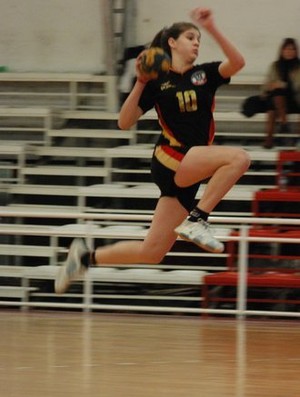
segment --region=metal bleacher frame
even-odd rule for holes
[[[30,267],[24,267],[22,272],[19,267],[0,267],[0,277],[7,276],[16,277],[20,282],[20,288],[12,287],[16,294],[17,300],[0,299],[0,305],[27,308],[54,308],[75,309],[87,311],[100,310],[117,310],[153,312],[179,312],[193,314],[221,314],[234,315],[241,318],[250,315],[284,317],[300,317],[300,313],[295,311],[247,310],[247,280],[248,264],[247,255],[249,242],[257,241],[266,242],[284,242],[294,244],[299,244],[300,240],[299,236],[284,236],[272,238],[249,235],[249,226],[257,223],[267,225],[275,222],[281,225],[296,227],[300,227],[300,220],[290,219],[247,218],[227,217],[212,217],[211,222],[219,227],[230,225],[238,229],[239,233],[235,236],[219,233],[218,238],[227,241],[233,240],[238,242],[239,250],[237,280],[237,307],[233,309],[218,309],[201,307],[203,284],[206,276],[222,269],[210,268],[202,264],[207,254],[197,254],[202,263],[195,267],[160,265],[105,265],[91,269],[82,279],[77,281],[77,292],[70,291],[70,295],[55,295],[52,289],[40,294],[30,280],[54,280],[59,264],[53,265]],[[99,214],[66,212],[58,213],[45,213],[41,211],[15,211],[2,207],[0,211],[0,217],[19,217],[32,218],[46,217],[76,219],[80,218],[83,222],[79,227],[73,224],[66,225],[62,227],[15,225],[9,225],[5,228],[0,228],[1,234],[27,235],[31,236],[40,235],[48,236],[51,242],[50,246],[40,247],[44,251],[43,255],[48,256],[50,248],[56,255],[60,249],[67,252],[67,248],[58,246],[58,237],[67,237],[72,238],[80,236],[87,239],[88,244],[92,244],[95,238],[106,238],[139,239],[143,237],[146,230],[132,228],[132,224],[126,228],[97,228],[95,222],[105,219],[123,221],[151,221],[151,215],[115,214]],[[107,296],[93,292],[93,287],[95,282],[100,283],[115,283],[118,287],[123,283],[163,284],[193,286],[197,288],[199,293],[198,299],[193,299],[201,305],[195,308],[186,307],[182,304],[167,306],[163,304],[164,298],[161,298],[160,305],[150,304],[138,305],[135,301],[146,299],[143,291],[140,296],[127,294],[120,296],[116,293],[108,296],[111,302],[101,303]],[[174,298],[180,302],[186,301],[185,296]],[[300,275],[295,274],[295,283],[300,280]],[[7,287],[3,292],[7,298]],[[120,303],[113,303],[116,298]]]
[[[26,74],[4,73],[0,75],[0,82],[31,83],[53,84],[52,92],[42,92],[41,89],[17,92],[5,91],[5,83],[0,95],[0,103],[10,98],[22,101],[29,99],[30,106],[1,106],[0,119],[22,120],[27,117],[27,124],[15,127],[10,122],[0,130],[7,135],[0,150],[3,169],[12,170],[13,178],[1,181],[0,192],[21,199],[1,207],[0,217],[11,220],[8,224],[1,224],[0,231],[1,236],[49,236],[49,244],[45,246],[19,243],[17,237],[12,244],[4,242],[0,245],[0,254],[8,256],[32,256],[50,259],[47,266],[17,266],[18,260],[14,266],[0,266],[0,277],[14,276],[21,285],[0,286],[0,305],[15,306],[24,308],[48,307],[85,310],[123,310],[198,313],[222,313],[243,317],[249,315],[266,315],[299,317],[299,312],[247,311],[246,289],[248,243],[254,239],[263,242],[278,241],[270,237],[250,236],[249,225],[258,222],[251,212],[231,211],[213,213],[212,222],[222,227],[239,229],[238,235],[219,235],[222,240],[236,239],[239,247],[237,302],[236,309],[229,310],[198,307],[193,309],[179,305],[166,306],[167,300],[162,296],[154,298],[166,302],[155,305],[142,305],[134,303],[104,304],[101,300],[106,296],[92,293],[95,282],[124,283],[178,285],[192,286],[199,290],[197,298],[181,297],[182,302],[203,302],[202,288],[205,275],[211,272],[226,270],[227,253],[218,256],[225,265],[212,267],[206,263],[213,254],[188,252],[172,253],[168,255],[199,257],[199,266],[159,265],[154,268],[144,264],[127,266],[127,272],[117,266],[111,272],[111,266],[100,269],[91,269],[87,276],[78,282],[79,291],[71,292],[66,298],[54,296],[53,291],[43,293],[30,284],[33,279],[53,280],[62,256],[68,251],[66,245],[60,246],[58,239],[62,236],[69,239],[79,236],[89,239],[91,243],[97,240],[131,239],[144,237],[145,229],[137,229],[133,227],[150,221],[152,210],[101,209],[88,206],[88,198],[134,199],[139,200],[157,199],[159,191],[151,182],[136,182],[130,179],[133,174],[148,175],[150,169],[121,167],[114,160],[127,159],[150,161],[153,144],[138,143],[141,137],[157,135],[157,131],[138,126],[130,131],[119,131],[115,126],[118,119],[116,93],[116,77],[66,74]],[[245,93],[254,93],[261,83],[261,79],[246,77],[232,79],[233,93],[221,90],[215,114],[217,137],[224,139],[248,139],[255,144],[247,148],[253,163],[264,164],[263,168],[251,169],[244,176],[257,178],[255,183],[239,183],[224,197],[224,201],[251,202],[257,189],[271,189],[275,187],[277,173],[276,166],[279,149],[263,150],[257,144],[259,138],[263,138],[263,130],[256,131],[253,126],[263,124],[265,115],[259,114],[248,120],[238,110]],[[98,177],[97,184],[82,183],[77,185],[34,183],[30,182],[31,176],[61,176],[70,177],[74,174],[81,178]],[[54,120],[58,118],[62,121],[78,120],[109,121],[110,128],[56,128]],[[52,197],[75,197],[76,205],[22,203],[23,197]],[[28,219],[71,221],[77,223],[63,227],[54,227],[47,224],[26,224]],[[265,224],[273,222],[299,228],[300,220],[259,218],[259,222]],[[74,160],[76,164],[41,164],[34,160],[46,158]],[[83,227],[99,222],[109,222],[105,226],[121,225],[124,221],[124,228],[101,228],[85,231]],[[83,139],[90,139],[94,142],[106,142],[107,146],[85,147],[78,142]],[[24,133],[22,141],[6,138],[18,130]],[[135,297],[116,294],[110,298],[127,301]],[[154,112],[150,112],[142,118],[142,122],[156,119]],[[39,134],[38,139],[26,141],[26,132]],[[89,165],[81,162],[97,159],[102,165]],[[55,145],[56,138],[66,138],[67,144]],[[228,101],[234,103],[235,111],[225,109]],[[299,238],[294,236],[286,241],[299,245]],[[114,177],[123,173],[123,181],[115,182]],[[298,122],[298,115],[291,115],[291,122]],[[232,130],[222,130],[222,124],[227,124]],[[140,294],[138,300],[145,301],[149,298]],[[203,185],[196,196],[201,197]],[[102,92],[95,91],[95,87],[101,87]],[[59,95],[63,101],[55,103]],[[86,90],[84,85],[95,86]],[[114,143],[122,139],[123,145]],[[36,104],[48,105],[42,108]],[[269,178],[265,184],[262,178]],[[176,296],[173,301],[181,301]],[[239,131],[239,124],[244,127]]]
[[[100,75],[85,73],[45,73],[27,72],[25,73],[11,72],[0,73],[0,81],[1,85],[0,94],[0,103],[10,103],[12,107],[20,107],[20,103],[27,104],[28,108],[41,107],[41,102],[45,108],[57,108],[72,111],[80,109],[100,109],[111,112],[117,111],[117,91],[116,87],[117,81],[117,76],[113,75]],[[97,98],[102,100],[93,105],[88,103]]]

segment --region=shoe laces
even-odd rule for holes
[[[209,223],[204,220],[200,218],[196,221],[199,223],[206,229],[209,229],[210,227]]]
[[[206,221],[202,219],[200,219],[196,222],[199,222],[203,228],[207,236],[211,236],[209,237],[213,238],[213,234],[209,223]]]

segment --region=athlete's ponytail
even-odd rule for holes
[[[198,27],[192,23],[188,22],[179,22],[175,23],[169,27],[165,27],[158,32],[153,39],[150,45],[150,47],[158,47],[162,48],[165,52],[167,52],[170,57],[172,57],[171,50],[168,42],[169,38],[173,38],[176,40],[180,35],[181,34],[187,30],[191,29],[195,29],[199,31]]]

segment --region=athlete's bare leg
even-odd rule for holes
[[[226,194],[247,170],[250,164],[250,158],[246,151],[240,148],[215,146],[198,146],[191,148],[182,161],[175,175],[175,181],[178,186],[183,187],[189,186],[199,181],[210,178],[207,184],[202,197],[198,204],[199,208],[208,213],[210,213]]]
[[[135,264],[142,263],[146,264],[159,263],[170,249],[176,240],[177,235],[173,230],[187,217],[187,212],[178,201],[176,198],[168,197],[161,197],[158,201],[151,225],[144,241],[123,241],[103,247],[98,247],[94,253],[96,262],[95,265],[116,264]],[[55,291],[60,294],[66,291],[72,281],[87,270],[87,264],[84,264],[83,257],[91,254],[83,239],[74,239],[71,245],[68,256],[63,266],[60,267],[55,280]]]
[[[124,264],[143,263],[159,263],[171,248],[176,240],[177,235],[173,230],[187,217],[187,212],[178,201],[175,197],[161,197],[158,201],[151,225],[144,241],[123,241],[103,247],[97,248],[95,254],[96,262],[100,264],[111,264],[120,263]]]
[[[249,157],[245,151],[236,148],[214,147],[193,147],[186,155],[178,169],[174,181],[180,186],[185,187],[210,177],[202,198],[198,204],[204,212],[211,212],[217,204],[249,167],[250,162]],[[159,263],[174,244],[179,233],[174,231],[184,223],[188,213],[182,206],[176,198],[168,197],[162,197],[158,201],[154,216],[148,233],[144,241],[124,241],[95,249],[95,258],[96,264],[110,264]],[[83,269],[82,257],[88,252],[82,241],[74,241],[65,264],[60,270],[55,282],[55,289],[57,293],[62,293],[67,289],[72,279],[81,273]],[[199,238],[198,230],[195,238],[189,239],[204,249],[214,252],[222,252],[225,246],[213,238],[207,228],[199,223],[201,231]]]

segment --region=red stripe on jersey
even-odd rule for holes
[[[176,160],[181,161],[183,159],[184,155],[185,154],[180,153],[172,148],[172,147],[165,145],[160,145],[161,149],[171,157]]]
[[[175,150],[169,146],[163,145],[161,146],[157,146],[155,150],[154,154],[158,161],[166,167],[176,172],[177,169],[180,164],[180,163],[184,156],[184,154],[179,153]]]

